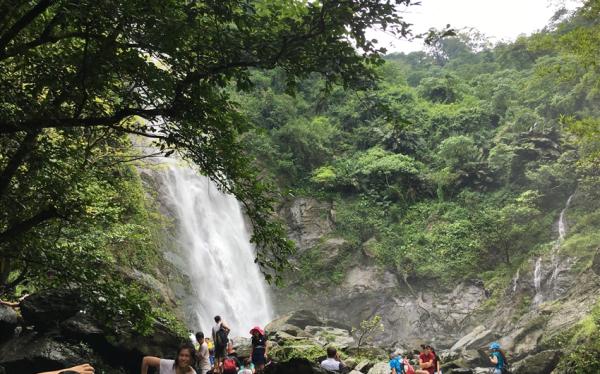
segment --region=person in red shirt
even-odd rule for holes
[[[434,374],[435,372],[434,361],[435,363],[435,357],[431,350],[430,346],[421,345],[422,351],[419,355],[419,365],[420,369],[415,371],[415,374]]]

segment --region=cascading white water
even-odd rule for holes
[[[205,332],[205,336],[210,336],[211,327],[214,323],[213,316],[220,315],[232,329],[230,336],[247,336],[250,329],[256,325],[263,326],[272,319],[272,308],[264,279],[254,261],[254,249],[250,242],[250,237],[239,202],[233,196],[224,194],[218,190],[215,184],[206,177],[200,176],[190,169],[170,163],[164,175],[164,183],[166,187],[166,199],[177,217],[179,245],[185,254],[186,271],[196,296],[192,301],[198,326]]]
[[[553,295],[557,293],[557,282],[560,271],[560,257],[558,254],[562,242],[563,242],[567,232],[566,213],[569,207],[574,194],[571,194],[567,200],[563,209],[561,210],[557,224],[558,232],[558,237],[554,244],[552,251],[551,264],[552,262],[552,273],[548,281],[550,291],[551,289]],[[539,305],[544,300],[544,296],[542,292],[542,258],[540,255],[536,260],[534,271],[534,284],[535,288],[534,305]]]
[[[559,242],[563,241],[565,237],[567,230],[567,228],[565,216],[566,212],[569,207],[574,194],[570,195],[565,205],[560,214],[558,224]]]
[[[566,213],[571,203],[574,194],[569,196],[569,197],[566,203],[559,216],[558,225],[557,223],[559,236],[554,246],[552,256],[552,262],[553,270],[550,279],[550,284],[554,293],[556,293],[557,289],[557,282],[560,271],[560,256],[558,255],[562,242],[563,242],[567,232]]]
[[[516,292],[517,289],[520,276],[520,268],[519,268],[513,280],[513,285],[512,289],[513,293]]]
[[[538,257],[535,264],[534,273],[534,280],[535,294],[533,302],[535,306],[541,303],[543,299],[543,296],[541,287],[542,273],[542,257]]]

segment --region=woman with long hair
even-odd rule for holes
[[[493,369],[494,369],[493,374],[502,374],[506,371],[505,368],[507,364],[505,353],[501,349],[500,343],[494,342],[489,347],[491,351],[490,357],[490,361],[495,365]]]
[[[184,343],[179,348],[175,360],[164,359],[152,356],[145,356],[142,361],[141,374],[147,374],[148,370],[148,367],[156,367],[160,369],[160,374],[197,374],[193,367],[195,364],[195,351],[194,346],[189,343]]]

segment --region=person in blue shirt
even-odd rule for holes
[[[391,371],[391,374],[400,374],[404,373],[403,366],[403,361],[401,356],[398,352],[394,352],[389,355],[390,359],[389,363]]]
[[[494,368],[493,374],[502,374],[502,369],[504,368],[506,360],[503,352],[501,351],[501,347],[499,343],[495,342],[489,346],[491,352],[490,357],[490,361],[495,365]]]

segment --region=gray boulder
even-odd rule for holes
[[[21,309],[21,313],[27,325],[32,325],[38,330],[42,331],[56,326],[61,322],[75,315],[82,307],[81,300],[77,291],[60,289],[54,289],[40,292],[29,296],[20,303]]]
[[[234,348],[236,352],[238,357],[249,357],[252,350],[251,338],[240,337],[236,337],[231,339]]]
[[[265,328],[266,333],[269,335],[281,330],[293,335],[290,331],[304,330],[308,326],[323,326],[323,321],[316,316],[312,311],[306,310],[299,310],[287,314],[269,323]],[[292,327],[298,328],[296,330]]]
[[[450,351],[457,351],[469,349],[477,349],[485,347],[491,342],[497,340],[499,335],[481,325],[475,328],[468,334],[464,336],[459,340],[451,347]]]
[[[344,350],[351,346],[355,345],[354,339],[347,330],[326,326],[308,326],[304,329],[308,334],[312,335],[316,341],[323,345],[331,345],[343,350]]]
[[[91,348],[84,343],[70,343],[61,340],[59,336],[54,333],[40,333],[33,331],[29,331],[3,344],[0,348],[0,366],[4,367],[7,373],[33,373],[60,369],[80,364],[83,362],[90,362],[100,372],[108,374],[121,374],[125,372],[120,368],[114,368],[106,364],[101,358],[94,354]]]
[[[528,357],[512,365],[513,372],[521,374],[544,374],[551,373],[557,366],[563,352],[556,350],[546,350],[548,351],[543,351]]]
[[[390,367],[388,362],[377,362],[368,372],[368,374],[389,374],[390,370]]]
[[[366,373],[372,368],[374,364],[371,362],[367,360],[363,360],[358,363],[354,369],[356,371],[363,372],[361,373]]]
[[[18,320],[17,313],[11,307],[4,305],[0,305],[0,341],[5,341],[3,340],[9,339],[14,335],[14,331],[18,324]]]

